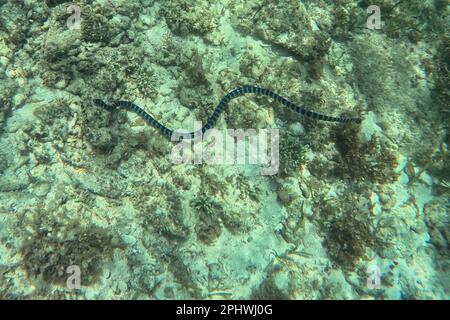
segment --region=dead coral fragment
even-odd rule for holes
[[[358,127],[354,126],[350,126],[345,128],[340,127],[335,130],[333,138],[340,154],[333,159],[339,164],[335,169],[335,174],[342,178],[348,178],[354,180],[358,180],[367,181],[375,183],[392,183],[399,177],[395,170],[398,165],[397,158],[393,151],[383,142],[374,135],[368,142],[360,143],[357,132]]]
[[[327,200],[321,199],[316,207],[318,212],[316,219],[325,238],[324,245],[331,260],[338,265],[345,267],[353,267],[361,259],[366,259],[366,249],[370,248],[378,251],[385,242],[378,235],[377,228],[371,218],[369,207],[369,203],[367,203],[367,195],[358,195],[351,193],[346,193],[337,200]]]
[[[22,246],[21,251],[23,258],[23,265],[29,276],[34,277],[42,277],[45,281],[60,284],[64,284],[67,278],[66,269],[72,265],[76,265],[80,267],[82,276],[81,281],[82,286],[89,285],[97,281],[101,273],[102,262],[112,257],[112,251],[113,247],[110,235],[105,230],[95,227],[81,228],[74,223],[74,228],[55,228],[52,230],[38,230],[34,236]]]
[[[291,299],[289,295],[278,288],[276,284],[273,275],[263,281],[259,287],[255,288],[252,292],[251,299],[260,300],[289,300]]]
[[[320,61],[323,56],[328,52],[331,42],[328,36],[321,31],[316,31],[312,30],[313,21],[310,19],[310,15],[305,7],[300,1],[291,0],[289,1],[272,1],[255,8],[255,6],[250,6],[245,10],[236,11],[236,23],[241,30],[246,33],[250,33],[259,38],[277,47],[281,47],[287,50],[299,59],[306,61]]]
[[[198,215],[198,221],[195,229],[198,237],[201,241],[207,244],[211,244],[220,236],[222,228],[220,219],[219,218],[222,214],[223,210],[219,203],[218,203],[209,197],[203,192],[195,199],[191,203],[192,207],[197,211]]]
[[[12,99],[17,89],[17,85],[12,81],[7,80],[1,80],[0,85],[0,135],[4,127],[7,119],[10,115],[12,111],[13,106]]]
[[[166,239],[170,241],[179,242],[183,242],[187,240],[189,236],[189,231],[187,228],[179,218],[176,213],[170,213],[160,210],[155,210],[157,211],[147,213],[153,216],[147,216],[144,220],[144,227],[153,230],[157,234],[162,236]]]
[[[161,12],[165,19],[167,24],[171,31],[177,34],[184,35],[191,33],[204,34],[211,32],[218,27],[220,15],[217,9],[209,3],[205,1],[180,0],[178,1],[169,1],[165,2]]]
[[[104,16],[102,14],[96,13],[92,9],[86,10],[87,12],[83,17],[83,23],[81,23],[81,27],[82,39],[88,42],[100,42],[107,43],[111,39],[112,35],[111,29],[109,25],[109,20]]]
[[[431,243],[435,246],[439,253],[443,254],[445,256],[450,256],[449,246],[450,238],[450,220],[447,213],[449,206],[446,199],[442,198],[443,199],[436,198],[436,200],[430,201],[424,208],[424,215],[431,239]]]
[[[355,263],[359,258],[363,257],[366,251],[366,246],[370,246],[374,243],[366,224],[355,219],[348,219],[351,218],[351,214],[346,214],[331,223],[328,230],[328,235],[325,244],[326,247],[331,259],[340,265],[345,265]]]
[[[297,174],[299,169],[301,165],[305,163],[305,153],[307,149],[303,143],[299,141],[298,137],[286,131],[282,131],[280,137],[280,175],[285,176],[291,176]]]

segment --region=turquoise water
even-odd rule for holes
[[[0,1],[0,268],[0,299],[448,299],[450,286],[449,161],[449,33],[447,1],[334,1],[328,0],[292,1],[91,1]],[[173,132],[196,132],[195,138],[174,136]]]

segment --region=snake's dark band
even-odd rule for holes
[[[279,95],[267,89],[248,85],[234,89],[223,97],[206,123],[201,129],[187,133],[180,134],[180,136],[192,138],[198,134],[202,133],[212,128],[225,108],[232,99],[248,93],[253,93],[270,97],[278,101],[296,112],[311,118],[324,121],[332,122],[349,123],[349,122],[360,123],[362,119],[356,118],[335,117],[321,114],[296,105]],[[111,111],[115,109],[127,109],[137,114],[151,125],[158,129],[166,136],[170,138],[174,132],[174,130],[168,128],[155,119],[140,107],[131,102],[125,101],[115,101],[111,106],[100,100],[95,98],[94,103],[99,106]]]

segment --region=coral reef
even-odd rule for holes
[[[41,278],[47,282],[64,285],[67,278],[66,270],[68,266],[77,265],[83,270],[82,282],[81,285],[88,286],[97,281],[103,269],[101,264],[112,258],[112,245],[109,232],[100,228],[80,229],[76,223],[69,224],[63,228],[60,226],[55,226],[50,230],[43,229],[35,231],[35,234],[22,245],[21,252],[23,257],[24,267],[30,277]]]
[[[220,219],[222,208],[222,206],[204,192],[202,192],[192,201],[192,205],[194,209],[199,215],[198,220],[199,220],[196,226],[196,232],[199,239],[200,240],[208,244],[212,243],[214,240],[220,236],[222,227]]]
[[[213,31],[219,25],[219,12],[218,7],[209,5],[208,1],[203,1],[181,0],[182,1],[170,2],[164,5],[161,11],[170,30],[175,33],[183,35],[190,33],[194,33],[205,34]]]
[[[366,248],[378,249],[375,246],[380,246],[381,240],[377,235],[377,230],[370,216],[369,203],[364,203],[365,197],[357,198],[358,195],[347,193],[337,204],[333,201],[325,201],[321,204],[320,200],[316,209],[319,215],[316,219],[325,235],[325,246],[332,261],[339,265],[353,267],[356,262],[362,258],[366,258]]]
[[[361,143],[359,140],[358,132],[356,127],[350,127],[348,128],[340,128],[334,132],[334,140],[339,154],[335,160],[337,163],[335,170],[336,175],[343,178],[347,177],[353,180],[359,180],[363,179],[375,183],[393,183],[398,177],[396,170],[398,163],[395,151],[388,147],[386,142],[380,142],[376,136],[372,136],[369,141]]]
[[[0,249],[0,298],[5,299],[449,299],[449,194],[448,73],[449,67],[448,2],[440,0],[380,1],[382,29],[371,30],[366,27],[368,0],[238,1],[189,0],[77,1],[81,16],[80,29],[67,28],[69,0],[0,1]],[[232,100],[215,125],[218,129],[279,129],[279,172],[274,176],[260,176],[261,164],[174,164],[170,156],[174,145],[133,112],[109,112],[94,105],[93,99],[132,101],[169,128],[192,129],[196,120],[205,122],[225,93],[245,84],[267,88],[308,109],[340,117],[362,117],[361,124],[324,123],[292,112],[274,99],[251,94]],[[81,268],[81,288],[73,291],[65,285],[70,264]],[[380,270],[381,289],[367,287],[369,270]]]

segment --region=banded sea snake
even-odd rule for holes
[[[336,117],[325,115],[312,111],[308,110],[293,103],[272,91],[261,87],[247,85],[234,89],[223,97],[206,123],[201,129],[187,133],[179,134],[180,136],[192,138],[198,134],[203,133],[214,126],[220,115],[231,100],[239,96],[249,93],[253,93],[270,97],[281,103],[296,112],[311,118],[331,122],[350,123],[348,122],[358,123],[362,122],[360,118],[354,118]],[[116,101],[109,105],[99,99],[95,99],[93,103],[110,111],[117,109],[126,109],[135,113],[138,115],[148,123],[161,131],[164,135],[170,139],[175,130],[170,129],[159,122],[144,110],[142,108],[131,102],[125,101]]]

